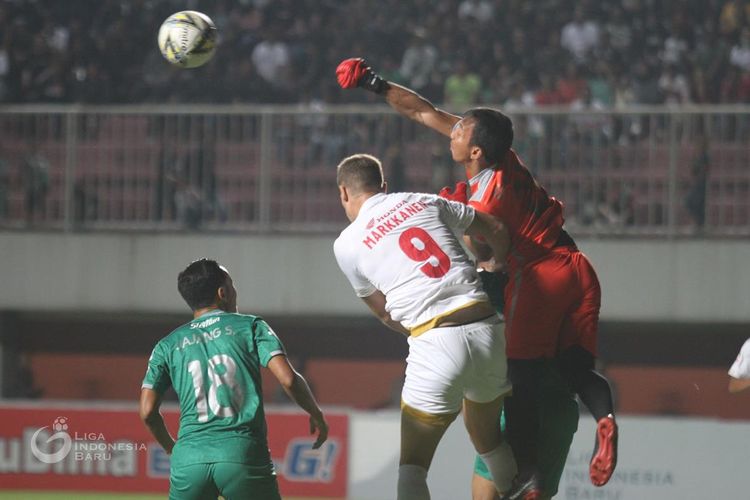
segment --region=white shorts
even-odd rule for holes
[[[511,390],[511,385],[507,377],[507,364],[505,352],[504,324],[499,317],[493,317],[466,325],[434,328],[416,337],[410,337],[405,380],[402,392],[402,403],[415,410],[429,414],[456,414],[461,410],[464,398],[479,403],[489,402]]]

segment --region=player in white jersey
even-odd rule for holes
[[[334,250],[339,265],[358,295],[387,326],[408,336],[409,352],[402,396],[401,443],[397,499],[402,500],[429,499],[426,476],[436,448],[444,432],[463,407],[465,424],[473,445],[486,464],[501,491],[506,490],[516,471],[509,445],[503,439],[496,421],[504,397],[510,390],[507,374],[503,325],[482,288],[474,265],[461,246],[458,233],[481,236],[492,251],[492,258],[481,264],[494,270],[495,262],[502,263],[510,245],[507,230],[497,218],[475,211],[472,207],[427,194],[405,193],[387,194],[380,161],[370,155],[355,155],[343,160],[338,166],[337,179],[342,204],[351,223],[336,240]]]
[[[730,377],[728,388],[730,392],[739,392],[748,388],[750,388],[750,338],[743,345],[735,361],[731,367],[728,373]]]

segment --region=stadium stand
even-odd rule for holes
[[[604,107],[632,104],[738,103],[750,100],[750,67],[744,54],[750,52],[747,12],[733,8],[734,1],[599,1],[547,0],[540,2],[473,0],[336,2],[328,0],[193,1],[189,7],[210,13],[221,35],[221,47],[212,63],[201,71],[185,72],[171,68],[161,60],[152,35],[163,18],[185,6],[185,2],[133,0],[62,2],[43,0],[32,2],[0,1],[3,46],[0,50],[0,102],[83,102],[87,103],[182,102],[250,102],[261,103],[368,100],[368,95],[337,93],[331,74],[340,58],[363,54],[383,69],[386,77],[409,84],[437,102],[444,101],[444,83],[454,72],[458,61],[467,61],[469,74],[479,81],[478,102],[501,104],[511,101],[517,88],[526,101],[538,104],[573,104],[590,90],[592,101]]]

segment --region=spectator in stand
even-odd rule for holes
[[[634,104],[659,104],[663,101],[657,78],[655,77],[652,69],[645,62],[640,62],[636,64],[634,71],[633,86]]]
[[[438,54],[437,50],[432,44],[428,42],[426,29],[422,28],[418,28],[414,31],[411,43],[404,53],[402,58],[400,70],[401,75],[406,79],[406,84],[419,92],[429,84],[431,74],[436,65]]]
[[[78,67],[74,74],[75,80],[72,84],[71,94],[74,102],[83,102],[99,104],[114,102],[116,89],[113,87],[110,75],[99,66],[96,62],[92,61],[84,67]]]
[[[632,81],[634,104],[648,105],[663,104],[663,98],[659,85],[658,79],[654,72],[655,71],[650,65],[645,62],[640,62],[635,66]],[[651,128],[652,122],[647,116],[638,116],[632,118],[632,122],[629,130],[631,138],[641,138],[649,136],[652,132]]]
[[[281,39],[279,28],[273,27],[268,30],[268,34],[267,38],[256,45],[251,54],[251,59],[259,75],[270,85],[288,87],[290,80],[290,69],[291,58],[288,45],[285,41]]]
[[[731,67],[728,71],[721,83],[720,90],[720,102],[728,104],[733,103],[737,103],[741,101],[741,89],[742,75],[738,67]]]
[[[600,27],[597,22],[586,18],[582,5],[580,5],[575,8],[573,19],[563,27],[561,37],[561,46],[571,53],[577,62],[582,63],[586,62],[590,51],[598,44]]]
[[[24,158],[22,168],[22,180],[24,188],[27,224],[32,224],[45,217],[46,213],[46,207],[49,184],[49,173],[50,167],[49,162],[45,156],[36,147],[34,150]]]
[[[2,155],[2,146],[0,143],[0,221],[2,221],[8,216],[8,197],[10,190],[10,174],[8,166],[8,162]]]
[[[640,121],[631,116],[615,115],[613,118],[613,134],[612,139],[621,145],[627,145],[637,134]],[[625,74],[621,74],[615,81],[614,88],[614,108],[620,110],[625,109],[633,104],[635,99],[631,81],[629,75]],[[614,153],[619,155],[620,150],[618,148]],[[619,162],[619,156],[615,160]]]
[[[604,228],[620,227],[632,225],[634,221],[633,200],[632,194],[618,185],[607,186],[606,184],[585,184],[583,189],[581,206],[577,215],[577,222],[585,226],[593,226]]]
[[[487,85],[483,85],[482,102],[489,104],[495,104],[503,102],[510,96],[512,87],[519,79],[517,75],[513,73],[510,65],[506,63],[500,65],[490,79]]]
[[[664,102],[668,105],[672,105],[679,106],[690,102],[690,89],[687,77],[682,73],[677,71],[677,66],[668,63],[658,81],[659,90],[664,97]]]
[[[608,32],[602,32],[599,38],[599,42],[590,53],[588,65],[591,66],[597,61],[609,61],[613,62],[618,60],[619,54],[617,50],[612,46],[610,37]]]
[[[626,20],[623,8],[619,5],[614,5],[610,13],[610,20],[604,25],[604,30],[609,36],[611,45],[618,54],[618,57],[627,57],[630,51],[632,42],[632,29],[630,25]]]
[[[603,103],[593,98],[590,90],[587,85],[582,91],[582,95],[571,104],[570,110],[574,112],[569,118],[567,131],[568,139],[572,144],[577,145],[578,159],[577,163],[592,167],[597,166],[596,155],[601,152],[602,146],[608,143],[612,135],[612,121],[610,116],[601,113],[607,109]]]
[[[726,41],[717,34],[715,24],[708,19],[700,28],[696,30],[695,44],[690,53],[689,61],[693,68],[697,68],[704,72],[706,87],[705,100],[699,101],[696,97],[695,102],[709,103],[714,102],[719,102],[719,90],[721,86],[722,74],[728,65],[729,47]]]
[[[459,4],[458,11],[458,17],[462,20],[474,21],[484,25],[484,24],[488,24],[494,19],[494,7],[491,1],[484,0],[464,0]]]
[[[273,95],[274,91],[270,83],[260,76],[255,66],[251,60],[247,59],[239,62],[238,64],[230,66],[228,70],[228,77],[224,83],[223,94],[227,102],[231,103],[246,102],[251,102],[260,95],[267,96]]]
[[[565,104],[569,104],[580,98],[587,87],[587,82],[581,75],[581,69],[574,63],[572,62],[567,65],[565,75],[558,80],[557,85],[557,92],[560,99],[560,103]]]
[[[481,81],[479,76],[475,73],[469,72],[465,57],[459,57],[455,63],[456,71],[446,79],[444,90],[444,100],[445,104],[452,108],[459,109],[465,109],[478,102],[478,98],[481,90]]]
[[[5,47],[0,46],[0,102],[6,101],[8,97],[9,93],[8,77],[10,68],[10,63],[9,56],[8,52]]]
[[[535,95],[535,103],[540,106],[555,105],[562,103],[562,98],[559,93],[557,79],[554,74],[543,72],[540,75],[541,86]]]
[[[594,63],[589,77],[587,81],[588,87],[593,101],[598,102],[605,108],[611,108],[614,104],[614,78],[609,66],[602,59]]]
[[[557,30],[553,29],[547,34],[546,43],[542,43],[539,48],[532,51],[534,59],[534,73],[543,72],[561,74],[565,66],[565,63],[568,57],[561,57],[561,54],[566,54],[560,45],[560,37]]]
[[[529,40],[523,29],[516,27],[511,30],[509,57],[508,61],[510,73],[515,76],[519,73],[526,73],[533,70],[534,66],[534,61],[530,54],[535,53],[536,47],[529,46]]]
[[[630,76],[626,74],[622,74],[616,81],[614,92],[614,107],[621,110],[630,106],[636,102],[636,99],[632,83]]]
[[[732,47],[730,54],[730,63],[735,66],[746,72],[750,72],[750,28],[744,27],[741,32],[741,36],[739,42]]]
[[[727,0],[722,7],[720,12],[719,19],[720,30],[721,34],[731,38],[737,35],[744,23],[750,20],[750,3],[742,0]]]
[[[390,81],[399,82],[403,82],[405,79],[403,75],[401,74],[399,65],[397,60],[393,56],[392,54],[386,54],[383,59],[382,66],[383,70],[382,73],[383,77]]]
[[[710,102],[709,92],[709,86],[705,70],[701,67],[697,66],[693,68],[690,80],[691,96],[691,101],[697,104],[705,104]]]
[[[534,92],[525,88],[520,82],[515,82],[511,88],[511,94],[508,99],[504,102],[503,107],[504,110],[511,114],[530,108],[533,108],[536,104]]]
[[[381,60],[396,53],[404,83],[437,101],[442,99],[445,79],[456,69],[446,57],[446,65],[437,61],[437,54],[452,54],[457,46],[465,47],[469,65],[480,77],[484,88],[481,101],[499,103],[508,98],[513,83],[538,79],[541,72],[561,76],[568,63],[600,61],[617,77],[644,61],[655,76],[663,74],[666,63],[676,63],[689,76],[699,67],[705,74],[707,95],[701,102],[718,103],[722,84],[728,75],[731,45],[737,44],[733,64],[743,67],[741,33],[750,21],[750,1],[724,0],[717,2],[665,2],[634,0],[605,0],[581,3],[572,19],[560,18],[559,12],[573,12],[570,1],[505,2],[501,10],[493,0],[447,0],[404,2],[397,0],[367,0],[338,4],[329,0],[250,0],[242,3],[229,0],[193,0],[190,7],[210,13],[221,35],[221,48],[207,66],[191,72],[177,72],[161,59],[153,43],[153,29],[171,13],[184,7],[184,0],[138,1],[43,0],[27,1],[0,0],[0,102],[86,102],[101,103],[136,102],[301,102],[345,52],[369,53]],[[247,54],[257,69],[252,78],[262,78],[263,86],[251,81],[252,92],[237,90],[236,54]],[[268,27],[272,27],[283,48],[269,48]],[[348,94],[346,100],[369,102],[365,97]],[[333,103],[340,99],[340,93],[326,93]]]
[[[678,66],[682,65],[688,51],[688,41],[675,29],[673,29],[668,37],[664,41],[663,48],[660,55],[662,62],[666,65],[674,65]]]
[[[696,228],[700,229],[704,226],[705,220],[705,208],[708,174],[710,165],[709,144],[708,139],[706,135],[701,135],[696,141],[696,154],[691,164],[691,181],[685,201],[685,205],[689,213]]]
[[[740,78],[739,95],[738,102],[745,104],[750,103],[750,72],[745,71],[747,72],[743,72]]]
[[[514,148],[517,153],[524,156],[536,170],[540,167],[540,161],[536,156],[536,146],[545,133],[543,117],[536,115],[527,116],[522,113],[537,105],[534,92],[528,89],[520,82],[516,82],[512,87],[510,96],[501,107],[509,114],[519,113],[514,119]]]

